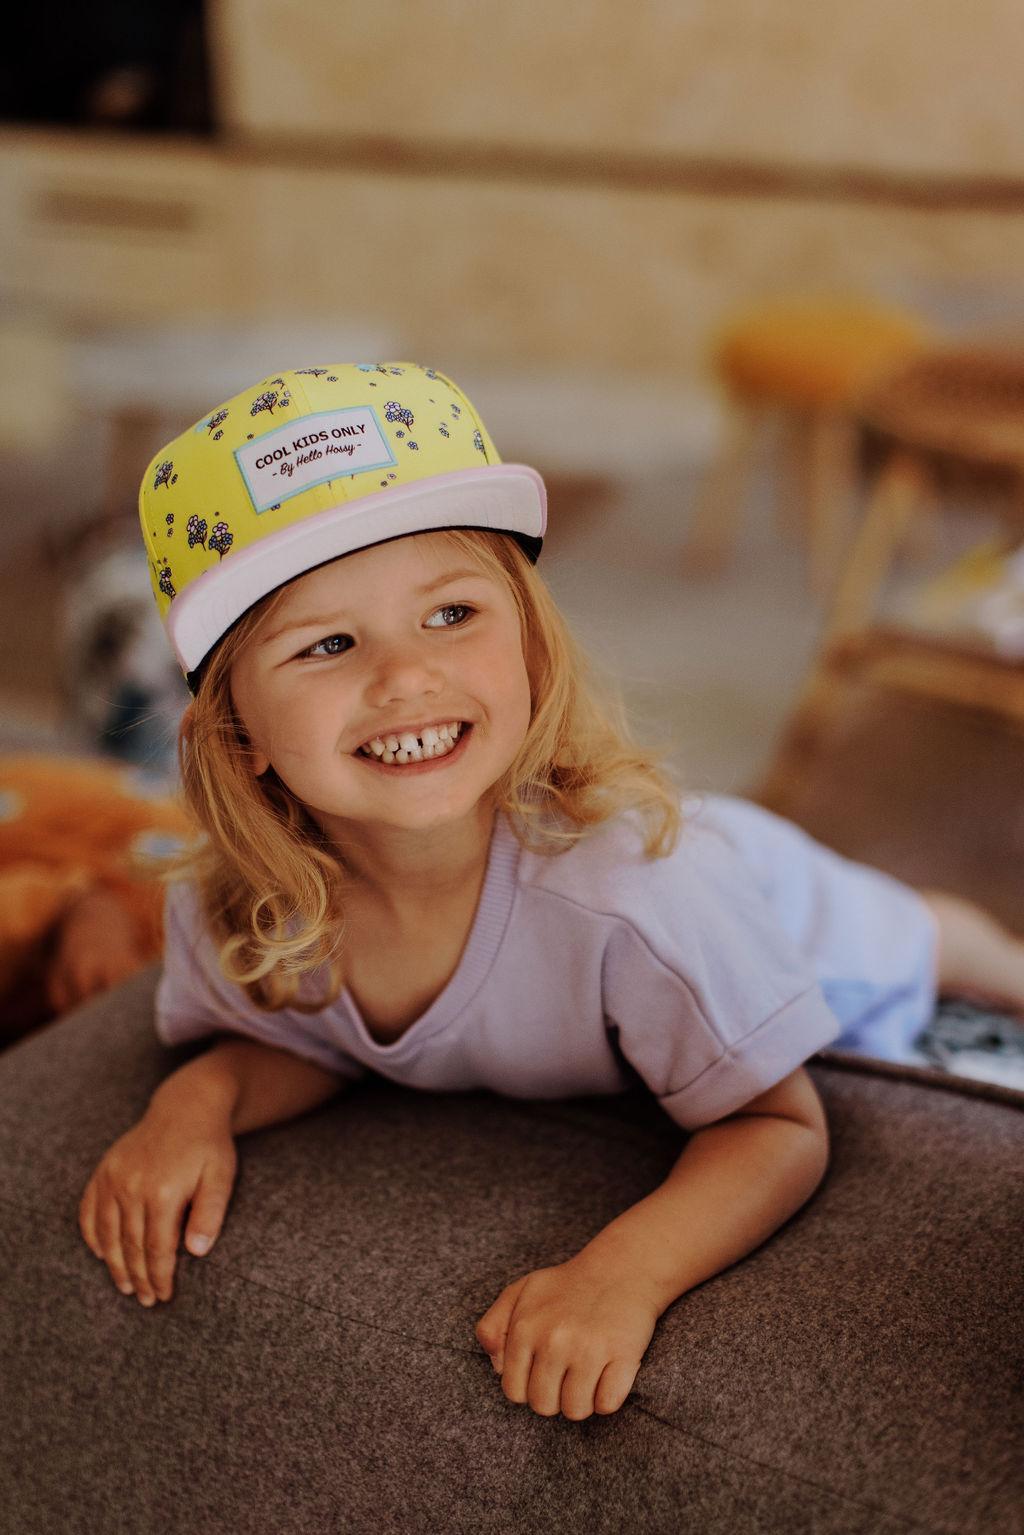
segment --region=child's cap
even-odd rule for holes
[[[499,531],[514,537],[534,564],[539,556],[546,527],[546,491],[540,475],[527,465],[503,464],[479,416],[459,387],[437,370],[406,362],[336,365],[285,371],[240,393],[173,440],[152,459],[140,489],[140,515],[156,599],[175,653],[194,692],[201,666],[215,645],[254,603],[292,579],[338,557],[404,535],[460,526]]]

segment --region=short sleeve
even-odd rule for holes
[[[253,1004],[241,987],[229,981],[221,974],[212,942],[203,925],[194,888],[184,882],[170,887],[164,906],[164,966],[156,993],[155,1030],[162,1043],[173,1046],[220,1032],[235,1033],[280,1048],[355,1082],[366,1075],[363,1066],[344,1053],[317,1027],[321,1015],[286,1009],[266,1011]]]
[[[686,1129],[698,1129],[732,1113],[780,1081],[840,1034],[839,1020],[829,1008],[812,967],[795,946],[737,854],[721,835],[707,829],[684,838],[670,858],[648,861],[610,935],[603,958],[602,991],[606,1025],[617,1029],[617,1046],[673,1119]]]

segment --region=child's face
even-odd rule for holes
[[[231,690],[235,706],[255,749],[257,773],[270,766],[327,829],[343,835],[346,822],[375,823],[414,831],[467,817],[514,760],[530,724],[530,691],[515,605],[505,584],[481,571],[442,581],[445,573],[470,566],[441,532],[404,537],[342,558],[295,580],[231,667]],[[383,766],[359,753],[359,747],[378,736],[457,720],[472,727],[454,754],[417,766]]]

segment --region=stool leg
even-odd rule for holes
[[[854,457],[855,427],[849,416],[835,411],[818,411],[811,416],[808,444],[808,571],[810,590],[824,604],[832,593],[841,569],[843,555],[850,542],[852,521],[851,502],[855,479]]]
[[[921,505],[928,506],[934,489],[929,474],[919,461],[905,452],[897,452],[887,461],[877,479],[864,518],[848,556],[814,658],[782,730],[771,761],[751,795],[760,803],[784,815],[790,814],[794,787],[814,771],[814,761],[833,718],[843,707],[842,676],[863,672],[869,621],[875,599],[895,552],[906,545],[907,530]]]
[[[735,399],[731,404],[724,450],[713,464],[700,490],[684,546],[682,561],[683,573],[689,575],[717,574],[722,570],[735,545],[738,526],[763,419],[762,408]]]
[[[908,523],[928,493],[928,479],[920,463],[909,454],[897,452],[887,462],[876,481],[863,521],[841,575],[824,628],[824,646],[863,627],[869,618],[874,601],[893,557],[902,542]]]

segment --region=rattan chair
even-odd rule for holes
[[[914,359],[862,398],[855,411],[855,421],[877,466],[865,513],[842,569],[806,683],[784,731],[772,765],[758,789],[758,798],[785,814],[794,781],[812,772],[821,743],[842,713],[848,685],[870,686],[996,717],[1009,730],[1024,733],[1024,662],[1001,654],[979,634],[933,634],[874,618],[879,595],[895,561],[923,520],[937,516],[951,494],[962,508],[979,508],[997,515],[1007,553],[1024,541],[1024,351],[977,347],[939,349]]]

